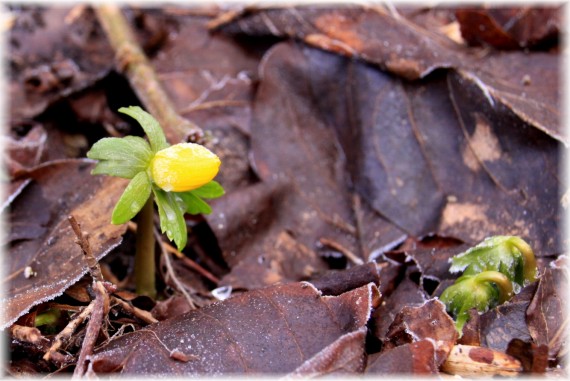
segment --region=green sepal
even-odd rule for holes
[[[117,111],[128,115],[138,121],[147,136],[153,153],[155,153],[169,146],[161,126],[153,116],[138,106],[131,106],[127,107],[122,107]]]
[[[102,174],[131,179],[139,172],[146,170],[151,160],[153,155],[149,145],[142,137],[127,136],[123,138],[104,138],[95,143],[87,153],[87,157],[99,161],[91,173],[94,174]]]
[[[456,318],[456,327],[460,335],[464,325],[469,318],[469,310],[475,307],[480,314],[502,303],[506,302],[513,294],[512,282],[503,274],[497,271],[485,271],[475,275],[464,275],[457,279],[453,285],[446,288],[439,298],[446,306],[447,311]]]
[[[224,195],[225,191],[223,187],[216,181],[212,180],[201,187],[190,191],[191,193],[200,198],[213,199],[218,198]]]
[[[440,299],[446,306],[448,312],[456,318],[456,328],[460,333],[464,325],[467,321],[469,317],[468,310],[475,308],[480,312],[484,312],[497,305],[499,298],[499,291],[489,282],[478,282],[475,275],[469,275],[460,277],[455,283],[444,290],[440,297]]]
[[[203,200],[192,191],[187,191],[189,192],[184,192],[176,193],[182,200],[186,207],[186,212],[190,214],[210,214],[212,211],[211,207]]]
[[[151,194],[151,182],[146,172],[145,171],[141,171],[131,180],[114,208],[112,215],[112,223],[117,225],[122,224],[132,219],[143,207]]]
[[[464,271],[464,275],[470,275],[491,270],[500,272],[505,275],[513,282],[517,285],[517,290],[527,282],[531,282],[535,280],[536,271],[536,264],[532,250],[522,239],[512,236],[494,236],[486,239],[476,246],[463,253],[457,255],[452,258],[451,263],[450,272],[455,272]],[[528,253],[526,263],[522,253],[519,248],[525,246]]]
[[[177,247],[181,251],[186,246],[187,240],[187,229],[184,217],[184,203],[176,193],[166,192],[156,186],[152,186],[152,190],[154,194],[156,203],[158,207],[159,217],[162,233],[166,233],[169,240],[174,241]]]

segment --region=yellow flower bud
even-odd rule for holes
[[[193,143],[180,143],[161,150],[157,152],[151,162],[150,166],[151,176],[155,184],[166,191],[181,192],[192,190],[200,187],[211,181],[218,173],[221,162],[217,155],[201,145]]]

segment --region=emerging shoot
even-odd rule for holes
[[[456,280],[453,285],[445,289],[440,298],[452,315],[456,317],[456,327],[460,335],[464,324],[469,320],[469,309],[476,308],[478,312],[482,313],[508,300],[513,295],[513,290],[511,282],[506,276],[499,272],[495,271],[485,271],[476,275],[464,275]]]
[[[463,275],[456,280],[454,284],[446,289],[439,298],[446,306],[448,312],[456,318],[456,327],[460,334],[469,317],[468,310],[475,308],[481,313],[507,301],[524,286],[533,282],[537,279],[537,268],[534,254],[530,246],[521,238],[514,236],[494,236],[486,239],[481,243],[463,253],[457,255],[452,258],[450,272],[456,272],[463,271]]]

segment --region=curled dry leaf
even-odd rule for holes
[[[538,345],[531,342],[526,342],[515,338],[510,342],[506,352],[509,355],[514,357],[520,361],[525,373],[538,374],[543,374],[547,371],[548,365],[548,346],[543,344],[542,345]]]
[[[495,377],[499,376],[504,377],[512,377],[517,376],[521,373],[522,369],[521,363],[513,357],[501,352],[487,348],[462,345],[456,345],[453,348],[446,361],[441,368],[444,372],[455,375],[466,377]]]
[[[5,297],[0,301],[6,308],[1,324],[2,328],[9,325],[33,306],[59,295],[88,271],[87,264],[80,249],[74,242],[75,236],[67,220],[68,214],[73,214],[80,223],[83,230],[89,233],[92,250],[96,258],[100,259],[121,242],[126,226],[110,225],[110,217],[114,204],[121,194],[126,184],[124,180],[99,177],[88,175],[94,165],[88,160],[64,160],[43,164],[28,174],[32,181],[13,202],[9,218],[11,222],[9,236],[10,246],[6,253],[8,264],[6,270],[7,282]],[[25,277],[25,268],[30,266],[35,276]]]
[[[366,374],[401,374],[422,376],[439,374],[435,359],[435,351],[433,341],[427,339],[401,345],[391,350],[376,354],[370,356],[366,370]]]
[[[546,269],[540,280],[533,298],[526,312],[526,319],[530,333],[534,342],[539,345],[547,345],[550,358],[553,359],[559,356],[563,349],[567,335],[568,313],[568,301],[567,294],[569,282],[568,281],[568,269],[566,266],[558,267],[551,267]]]
[[[330,355],[336,358],[344,356],[346,349],[342,344],[349,343],[351,355],[359,365],[362,357],[357,352],[364,349],[363,330],[369,318],[371,309],[377,303],[379,296],[376,287],[371,283],[338,296],[321,296],[319,291],[307,283],[293,283],[243,293],[221,302],[163,321],[139,331],[122,336],[100,349],[93,357],[93,369],[96,373],[119,371],[124,375],[149,374],[156,376],[238,374],[284,373],[295,372],[304,375],[331,371]],[[185,354],[189,361],[179,361],[171,358],[170,353],[175,350]],[[347,370],[359,369],[353,365],[347,365]]]
[[[332,270],[315,279],[310,281],[311,283],[325,295],[339,295],[363,284],[372,282],[378,285],[380,281],[379,274],[376,263],[368,263],[340,271],[336,271]]]
[[[458,337],[454,322],[445,310],[445,305],[437,299],[430,299],[422,305],[417,307],[404,307],[396,316],[386,334],[385,345],[382,352],[389,351],[403,344],[417,342],[423,340],[432,340],[434,348],[434,360],[437,367],[441,366],[449,354],[455,343]]]
[[[33,124],[30,129],[24,136],[19,137],[9,136],[6,140],[6,148],[8,155],[2,159],[8,161],[4,165],[8,168],[8,173],[11,177],[15,177],[20,173],[24,172],[40,164],[46,146],[47,138],[47,133],[44,127],[40,124]]]
[[[265,36],[292,37],[300,39],[310,45],[344,55],[363,59],[379,65],[384,69],[409,79],[417,79],[425,76],[437,68],[455,66],[459,62],[457,56],[462,47],[439,35],[429,32],[402,18],[394,18],[384,7],[369,7],[347,6],[341,7],[301,6],[296,7],[261,9],[252,9],[231,19],[221,17],[219,22],[215,20],[209,25],[226,33]]]
[[[382,341],[386,340],[388,330],[395,318],[404,307],[417,306],[424,304],[427,299],[425,292],[414,282],[406,275],[399,283],[396,289],[389,295],[385,297],[382,304],[373,313],[373,332],[375,337]]]
[[[504,49],[539,48],[543,45],[548,48],[552,43],[557,41],[560,27],[562,10],[560,6],[540,7],[533,7],[526,6],[522,7],[465,8],[456,10],[456,18],[460,26],[462,36],[468,43],[476,46],[483,45],[489,45],[495,48]]]
[[[306,361],[286,378],[309,377],[320,377],[334,375],[342,375],[350,374],[354,375],[361,374],[364,370],[366,362],[366,355],[365,346],[367,327],[363,327],[351,333],[344,335],[318,353],[312,358]]]

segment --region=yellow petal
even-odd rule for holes
[[[161,150],[156,153],[150,165],[151,173],[152,178],[156,185],[166,191],[182,192],[192,190],[198,188],[212,180],[218,173],[221,162],[217,155],[201,145],[193,143],[181,143]]]

